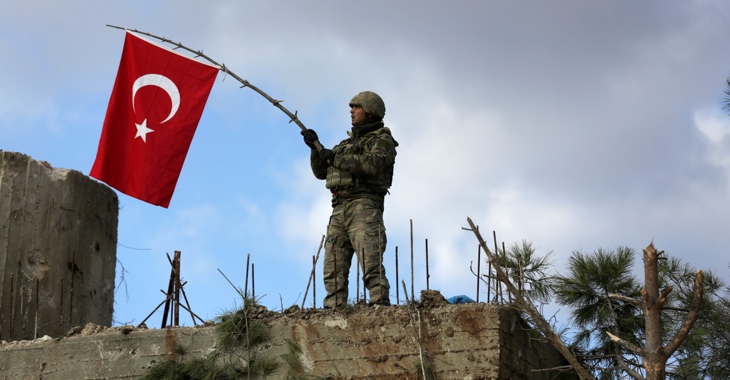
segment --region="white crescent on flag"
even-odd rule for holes
[[[156,74],[147,74],[138,78],[133,84],[132,100],[133,110],[135,109],[134,102],[135,95],[139,89],[145,86],[152,85],[159,87],[165,91],[171,99],[172,105],[170,112],[167,118],[160,123],[161,124],[171,119],[177,111],[180,105],[180,94],[176,85],[168,78],[162,75]]]

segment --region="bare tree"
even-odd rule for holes
[[[684,321],[673,337],[667,344],[663,345],[664,328],[662,322],[662,309],[668,295],[672,291],[672,287],[667,287],[660,293],[660,284],[658,266],[658,262],[664,251],[657,251],[652,242],[643,252],[645,279],[645,286],[642,292],[642,299],[634,301],[644,312],[646,336],[644,348],[639,347],[608,332],[605,332],[615,341],[643,358],[647,380],[662,380],[666,378],[666,365],[668,360],[684,341],[697,320],[700,313],[703,290],[704,275],[701,270],[697,272],[694,285],[694,298],[690,309]]]
[[[540,313],[533,303],[523,297],[520,291],[514,286],[494,255],[489,249],[486,243],[482,237],[477,226],[467,217],[471,230],[475,235],[482,249],[486,254],[490,262],[493,266],[497,274],[497,278],[505,285],[514,298],[516,302],[529,316],[540,332],[544,335],[547,340],[569,363],[581,379],[588,379],[595,380],[594,376],[586,369],[581,365],[577,359],[561,339],[559,335],[554,331],[548,322]]]

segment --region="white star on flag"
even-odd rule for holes
[[[135,139],[138,137],[142,137],[142,139],[146,144],[146,134],[149,133],[154,132],[154,130],[147,128],[146,123],[146,119],[141,123],[143,124],[135,124],[137,128],[137,133],[135,137]]]

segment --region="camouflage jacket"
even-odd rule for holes
[[[389,128],[384,126],[381,121],[374,125],[363,127],[370,132],[358,134],[348,131],[349,137],[332,148],[336,158],[330,167],[327,163],[320,159],[316,150],[312,150],[310,161],[313,172],[316,178],[326,180],[326,186],[333,194],[342,199],[364,195],[374,195],[382,198],[388,191],[391,185],[396,154],[396,148],[398,144],[392,136]]]

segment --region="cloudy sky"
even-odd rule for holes
[[[400,278],[410,280],[410,225],[413,221],[416,290],[425,289],[425,239],[429,244],[430,285],[448,297],[463,294],[475,298],[475,280],[468,269],[478,253],[475,235],[462,229],[470,216],[490,240],[494,230],[500,243],[531,240],[541,254],[554,251],[556,271],[564,271],[566,258],[574,251],[629,245],[638,251],[650,244],[730,280],[730,254],[730,119],[721,104],[726,79],[730,73],[730,3],[723,0],[615,2],[581,1],[410,1],[393,2],[307,1],[133,1],[129,2],[0,0],[0,149],[24,153],[58,167],[89,173],[97,151],[103,120],[121,55],[125,32],[105,26],[111,24],[161,35],[204,52],[283,103],[329,147],[343,139],[350,126],[348,100],[362,89],[378,92],[387,103],[386,122],[400,144],[393,188],[386,199],[387,271],[394,288],[394,250],[399,247]],[[236,305],[236,293],[217,269],[243,288],[247,253],[255,265],[256,295],[266,307],[277,310],[302,301],[312,263],[331,211],[324,183],[313,178],[299,129],[262,97],[221,73],[217,78],[168,210],[120,194],[115,323],[139,323],[160,302],[170,274],[165,253],[182,250],[182,272],[192,309],[207,320]],[[317,305],[324,295],[319,264],[317,271]],[[150,325],[159,324],[160,312]]]

